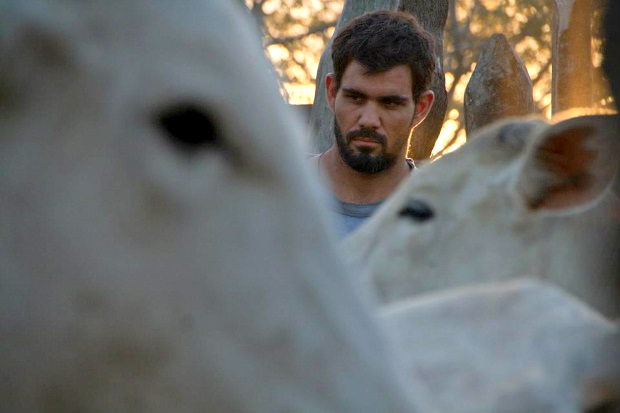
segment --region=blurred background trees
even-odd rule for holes
[[[480,54],[482,45],[495,33],[503,33],[525,65],[532,80],[535,112],[549,118],[551,114],[551,72],[552,8],[550,0],[450,0],[450,9],[444,37],[444,67],[448,97],[448,107],[442,131],[433,150],[433,154],[444,153],[452,150],[465,143],[465,126],[463,110],[463,100],[466,87]],[[336,23],[344,4],[344,0],[243,0],[262,30],[265,50],[280,78],[282,94],[289,104],[311,104],[314,96],[315,78],[320,57],[334,31]],[[594,24],[592,64],[599,71],[602,59],[599,25]],[[595,106],[606,108],[612,105],[606,87],[597,87],[594,92]]]
[[[279,76],[282,94],[289,104],[311,104],[314,94],[314,85],[316,73],[321,55],[333,33],[344,4],[344,0],[244,0],[255,20],[262,31],[264,47]]]

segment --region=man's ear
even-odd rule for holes
[[[620,162],[620,142],[616,135],[618,123],[614,116],[580,116],[547,127],[536,139],[536,143],[527,152],[516,182],[516,192],[524,201],[526,207],[532,210],[556,214],[563,214],[580,212],[594,205],[606,193],[614,178]]]
[[[427,90],[422,93],[419,97],[415,103],[415,110],[412,127],[419,125],[427,116],[431,108],[434,101],[434,94],[432,90]]]
[[[326,97],[329,108],[335,113],[335,102],[337,91],[338,91],[336,83],[335,74],[333,73],[328,73],[325,79]]]

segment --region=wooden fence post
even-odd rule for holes
[[[532,82],[524,64],[509,43],[505,35],[501,34],[494,34],[484,45],[478,62],[465,91],[464,103],[465,125],[468,138],[478,129],[497,120],[512,116],[522,116],[531,113],[533,109]]]
[[[604,32],[605,38],[603,68],[608,79],[612,94],[615,100],[616,107],[620,107],[620,12],[620,2],[617,0],[609,0],[607,4],[607,8],[605,12],[604,27]],[[613,190],[616,195],[620,195],[620,169],[616,174],[616,179],[614,183]],[[617,129],[617,138],[620,139],[620,126]]]
[[[609,80],[613,95],[615,99],[617,108],[620,104],[620,16],[620,2],[617,0],[609,0],[605,14],[604,27],[605,40],[604,47],[604,56],[603,67]]]
[[[432,34],[435,40],[438,59],[438,69],[435,73],[432,86],[435,96],[435,102],[432,109],[427,118],[414,132],[414,142],[409,149],[409,155],[417,159],[430,156],[432,149],[441,129],[447,106],[447,97],[443,67],[443,36],[448,10],[448,0],[347,0],[335,30],[335,34],[353,18],[367,12],[377,10],[400,10],[415,15],[421,26]],[[315,153],[324,152],[333,145],[333,114],[327,105],[325,93],[325,75],[333,70],[331,59],[331,49],[332,41],[331,39],[321,57],[316,80],[316,89],[312,111],[310,118],[309,137],[310,150]]]
[[[552,51],[552,113],[557,113],[567,109],[578,107],[592,107],[592,93],[593,73],[591,53],[592,23],[592,7],[591,0],[553,0]]]

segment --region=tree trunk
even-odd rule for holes
[[[620,47],[617,46],[620,44],[620,2],[617,0],[609,0],[607,6],[604,23],[604,31],[605,35],[603,67],[608,78],[612,94],[615,100],[616,107],[620,107]],[[620,196],[620,170],[617,171],[613,189],[614,193]],[[620,140],[620,130],[617,130],[617,136]]]
[[[414,131],[408,155],[415,159],[421,159],[429,156],[441,129],[447,106],[447,101],[443,68],[443,34],[448,12],[448,0],[347,0],[344,7],[336,28],[335,34],[352,19],[366,12],[377,10],[399,10],[413,14],[418,20],[421,26],[433,35],[436,45],[436,51],[438,62],[431,89],[435,92],[435,102],[425,121]],[[323,152],[330,148],[334,141],[333,133],[334,121],[333,114],[326,103],[325,76],[333,70],[331,55],[332,38],[323,53],[320,62],[316,79],[316,91],[310,121],[309,136],[310,150],[316,153]]]
[[[592,24],[591,0],[553,0],[552,55],[552,110],[554,114],[571,108],[592,106],[592,95],[593,73],[591,53]]]
[[[617,102],[620,102],[620,16],[620,2],[617,0],[609,0],[605,16],[604,25],[605,40],[604,47],[604,60],[603,67],[608,78],[616,104],[616,106],[620,106]]]
[[[413,159],[422,159],[430,157],[433,148],[442,128],[447,108],[447,92],[445,88],[445,77],[443,69],[443,43],[444,31],[448,16],[449,0],[402,0],[399,10],[414,14],[423,28],[431,34],[435,41],[435,51],[437,58],[436,67],[432,82],[431,89],[435,95],[434,103],[426,119],[413,131],[408,151],[408,156]]]
[[[522,116],[531,113],[533,108],[532,82],[523,62],[513,49],[504,34],[495,34],[485,44],[475,69],[466,89],[464,101],[464,109],[466,128],[468,139],[475,131],[484,126],[500,119],[512,116]]]

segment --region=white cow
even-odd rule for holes
[[[620,315],[619,227],[620,209],[617,198],[607,192],[618,163],[620,142],[615,134],[611,118],[594,116],[569,119],[551,126],[540,120],[512,120],[489,127],[461,149],[415,172],[362,228],[345,242],[345,252],[354,263],[368,271],[371,282],[383,302],[391,302],[412,295],[465,284],[503,280],[525,275],[534,275],[554,283],[580,297],[600,311],[612,316]]]
[[[579,301],[555,287],[533,280],[517,279],[506,282],[444,290],[388,305],[381,310],[381,317],[402,352],[400,358],[412,377],[422,378],[426,390],[434,396],[435,411],[470,413],[580,412],[620,401],[620,325],[615,325]]]
[[[406,383],[402,367],[410,367],[410,357],[394,361],[389,338],[370,312],[363,295],[334,252],[335,243],[325,228],[326,219],[317,204],[318,190],[302,173],[297,126],[290,118],[267,71],[260,48],[241,13],[229,0],[169,2],[164,0],[14,1],[2,5],[0,32],[1,76],[0,229],[0,410],[13,412],[307,412],[394,412],[437,411],[456,397],[449,388],[437,390],[427,375],[412,370]],[[538,293],[553,298],[553,289],[535,284],[516,294],[514,285],[504,285],[483,297],[478,290],[423,301],[419,307],[398,312],[384,322],[395,340],[418,330],[433,339],[432,324],[440,328],[450,312],[473,315],[461,325],[467,335],[480,321],[470,298],[499,306],[489,317],[520,325],[524,332],[543,326],[519,315],[519,305]],[[593,350],[612,338],[615,330],[594,317],[574,324],[588,346],[561,347],[566,368],[558,379],[577,389],[592,381],[571,369]],[[431,365],[432,379],[446,373],[446,364],[462,371],[468,352],[454,351],[448,342],[444,348],[452,357]],[[517,372],[509,368],[497,373],[494,363],[477,364],[477,381],[503,382]],[[540,405],[528,378],[512,388],[526,410]],[[570,298],[549,301],[549,316],[581,306]],[[610,381],[609,373],[586,360],[596,380]],[[419,315],[425,322],[400,326],[402,314]],[[481,329],[492,335],[497,327],[492,322]],[[428,342],[407,350],[428,349]],[[537,364],[545,372],[555,364]],[[480,342],[483,355],[491,343]],[[505,394],[503,389],[491,389],[494,395]],[[573,408],[584,400],[568,400]]]
[[[319,212],[317,192],[300,169],[302,150],[293,142],[301,136],[269,75],[260,44],[239,4],[228,1],[187,0],[182,2],[117,0],[37,2],[16,0],[2,5],[0,31],[2,119],[0,153],[0,401],[2,412],[353,412],[423,411],[409,402],[417,389],[404,392],[384,340],[350,277],[346,276]]]

